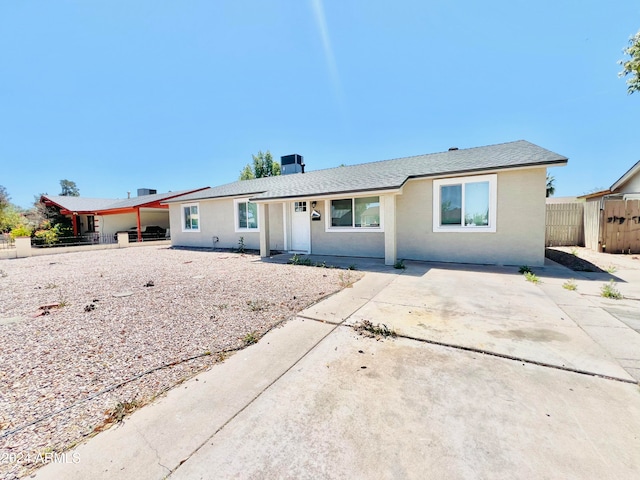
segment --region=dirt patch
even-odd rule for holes
[[[606,272],[594,264],[573,254],[552,248],[545,248],[545,256],[551,260],[564,266],[574,271],[592,272],[601,273],[606,273]]]

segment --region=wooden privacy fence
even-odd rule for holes
[[[602,213],[600,207],[601,203],[598,199],[597,201],[589,201],[584,204],[584,227],[585,247],[598,252],[602,251],[601,246],[601,233],[600,229],[601,225],[601,219]]]
[[[546,204],[546,221],[545,244],[547,246],[584,245],[584,212],[583,214],[584,203],[559,203],[559,204]]]
[[[602,234],[602,242],[603,250],[609,253],[640,253],[640,200],[616,200],[608,199],[604,201],[604,210],[601,218]]]

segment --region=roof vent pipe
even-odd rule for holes
[[[455,151],[459,150],[458,147],[451,147],[447,150],[450,151]]]

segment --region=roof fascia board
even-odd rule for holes
[[[199,198],[191,199],[182,199],[179,196],[169,201],[165,200],[161,201],[161,204],[169,205],[175,203],[191,203],[210,200],[237,199],[235,198],[248,198],[252,196],[257,194],[264,193],[265,189],[260,191],[257,191],[239,194],[225,195],[218,195]]]
[[[611,191],[613,191],[620,187],[625,183],[637,173],[640,172],[640,161],[639,161],[634,165],[617,180],[610,188]]]
[[[494,167],[478,169],[468,169],[443,173],[414,176],[409,176],[406,181],[410,181],[428,179],[434,179],[447,178],[470,175],[478,175],[501,172],[536,169],[537,168],[545,168],[548,166],[564,166],[568,163],[568,160],[554,162],[550,165],[547,162],[543,163],[529,164],[510,167]]]

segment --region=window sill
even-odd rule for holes
[[[496,233],[496,227],[460,227],[454,226],[452,227],[433,227],[433,233],[492,233]]]
[[[325,229],[325,232],[330,233],[342,232],[349,233],[383,233],[385,228],[379,227],[329,227]]]

